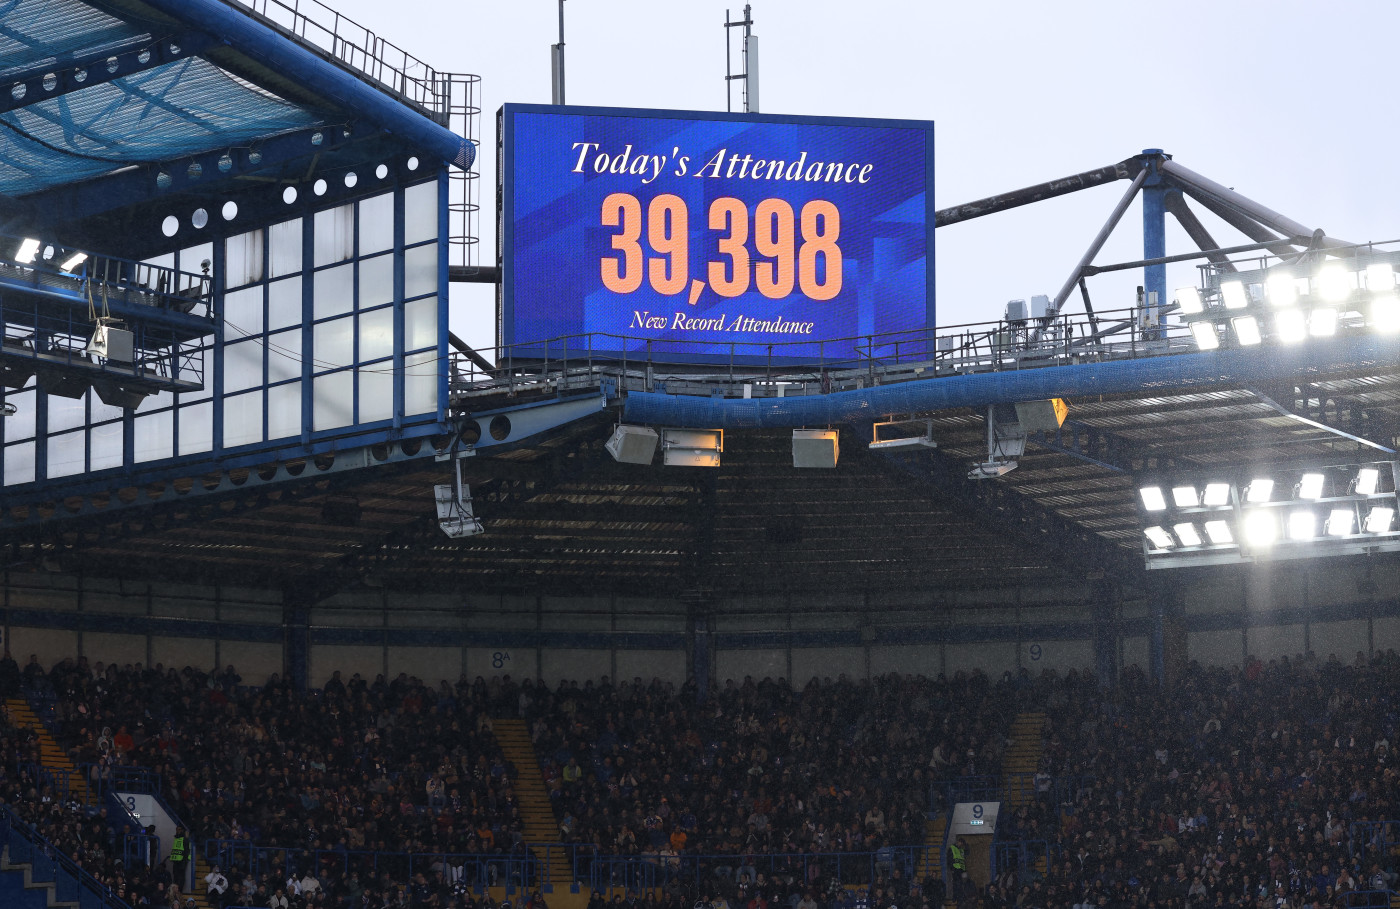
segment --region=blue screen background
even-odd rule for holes
[[[630,336],[629,340],[593,338],[593,350],[641,351],[651,338],[653,353],[730,355],[732,341],[739,360],[761,356],[769,343],[784,345],[773,352],[784,357],[849,356],[855,345],[815,342],[932,328],[930,224],[928,206],[932,124],[891,126],[777,122],[507,110],[507,230],[503,303],[506,343],[532,342],[591,332]],[[833,300],[812,300],[797,287],[783,300],[768,299],[752,288],[739,297],[723,298],[707,286],[693,306],[686,291],[668,297],[656,293],[647,281],[629,295],[604,288],[599,260],[619,256],[610,243],[620,229],[601,225],[602,200],[615,191],[637,196],[644,213],[653,197],[666,192],[684,198],[689,212],[689,275],[704,280],[707,262],[729,260],[717,252],[718,239],[727,232],[709,230],[706,215],[714,199],[728,195],[746,202],[751,215],[761,199],[784,198],[798,214],[807,201],[823,198],[839,207],[843,289]],[[725,170],[731,155],[792,162],[805,150],[808,165],[816,161],[870,164],[868,184],[712,177],[695,175],[723,148]],[[811,334],[671,328],[676,312],[689,318],[734,320],[736,316],[813,323]],[[666,155],[661,175],[644,184],[641,174],[594,172],[594,155],[621,153],[630,143],[633,155]],[[666,329],[645,329],[635,324],[640,312],[666,318]],[[577,173],[581,143],[599,143],[587,152],[582,173]],[[765,261],[756,254],[752,229],[747,244],[753,262]],[[681,157],[689,157],[686,176],[675,174]],[[641,242],[644,256],[653,256],[644,227]]]

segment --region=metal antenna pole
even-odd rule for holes
[[[743,112],[758,112],[757,61],[757,40],[752,34],[751,5],[746,4],[744,8],[744,18],[739,21],[730,21],[728,8],[725,15],[726,57],[726,83],[727,111],[732,112],[732,94],[731,83],[735,80],[744,80]],[[732,63],[730,29],[743,26],[742,50],[743,72],[739,74],[732,73]]]
[[[552,102],[556,105],[565,105],[565,47],[564,24],[564,0],[559,0],[559,40],[557,44],[552,46]]]

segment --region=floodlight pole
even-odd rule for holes
[[[565,48],[564,25],[564,0],[559,0],[559,42],[552,46],[552,103],[556,105],[565,105]]]

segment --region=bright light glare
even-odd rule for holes
[[[1365,531],[1371,533],[1385,533],[1390,531],[1394,515],[1394,508],[1385,506],[1378,506],[1370,509],[1365,522]]]
[[[1369,265],[1366,270],[1367,289],[1374,293],[1391,293],[1395,287],[1394,272],[1390,263],[1381,262]]]
[[[1223,520],[1207,521],[1204,526],[1207,536],[1213,544],[1220,545],[1233,543],[1233,539],[1228,522]]]
[[[1322,495],[1325,477],[1322,473],[1307,473],[1302,476],[1298,488],[1297,494],[1299,499],[1318,500]]]
[[[1140,488],[1140,495],[1142,499],[1145,510],[1150,511],[1161,511],[1166,509],[1167,505],[1161,488],[1157,486],[1150,486]]]
[[[40,240],[29,238],[25,238],[22,242],[16,254],[16,261],[22,264],[29,264],[33,262],[40,247]]]
[[[1295,343],[1301,341],[1306,337],[1307,329],[1303,313],[1295,308],[1278,312],[1275,318],[1275,326],[1280,340],[1286,343]]]
[[[1331,536],[1345,536],[1353,532],[1354,510],[1347,508],[1339,508],[1331,511],[1327,524],[1327,533]]]
[[[1223,300],[1227,309],[1233,310],[1245,308],[1248,304],[1249,300],[1243,283],[1239,281],[1229,281],[1221,283],[1220,287]]]
[[[1203,504],[1207,506],[1220,506],[1228,504],[1229,498],[1230,484],[1222,482],[1220,483],[1208,483],[1203,497]]]
[[[1320,295],[1328,302],[1341,302],[1349,296],[1352,288],[1352,273],[1337,264],[1333,264],[1324,267],[1318,274],[1318,283]]]
[[[1270,499],[1274,483],[1272,478],[1255,478],[1251,482],[1246,492],[1246,501],[1252,504],[1267,503]]]
[[[1280,272],[1269,275],[1266,282],[1267,295],[1272,305],[1276,307],[1287,307],[1295,304],[1298,296],[1296,279],[1290,274]]]
[[[1400,297],[1392,292],[1376,295],[1371,302],[1371,318],[1372,326],[1377,330],[1384,333],[1394,333],[1400,330]]]
[[[1156,549],[1170,549],[1174,544],[1172,537],[1161,526],[1146,527],[1145,534],[1148,539]]]
[[[1376,468],[1362,468],[1358,470],[1355,486],[1355,492],[1360,495],[1373,495],[1378,488],[1379,472]]]
[[[1178,538],[1181,542],[1183,546],[1199,546],[1201,543],[1201,538],[1193,523],[1180,523],[1173,526]]]
[[[1193,507],[1199,505],[1199,498],[1197,490],[1194,486],[1179,486],[1172,489],[1173,501],[1178,508]]]
[[[1288,520],[1288,535],[1291,540],[1310,540],[1316,538],[1316,516],[1313,512],[1306,510],[1296,510],[1290,513]]]
[[[1311,312],[1309,322],[1309,333],[1316,337],[1324,337],[1334,335],[1336,330],[1338,315],[1336,310],[1328,307],[1320,307]]]
[[[1257,320],[1252,316],[1242,316],[1232,320],[1240,344],[1246,346],[1258,345],[1261,341],[1261,335]]]
[[[1190,329],[1199,349],[1203,351],[1216,349],[1219,345],[1219,340],[1214,323],[1207,321],[1198,321],[1191,324]]]
[[[1249,545],[1255,547],[1266,547],[1270,545],[1276,540],[1278,529],[1274,516],[1270,512],[1263,510],[1257,510],[1250,513],[1245,517],[1243,525],[1244,536]]]
[[[1184,314],[1197,314],[1203,312],[1204,308],[1198,289],[1193,286],[1178,288],[1176,291],[1180,312]]]
[[[60,267],[63,272],[70,272],[83,263],[88,257],[86,253],[76,253],[62,263]]]

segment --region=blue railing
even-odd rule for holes
[[[1400,820],[1354,821],[1349,825],[1348,854],[1354,856],[1374,848],[1377,855],[1388,855],[1396,845],[1400,843]]]
[[[992,852],[990,868],[991,877],[995,878],[1004,871],[1011,870],[1015,872],[1019,883],[1026,883],[1041,876],[1044,871],[1036,865],[1043,863],[1043,869],[1049,870],[1052,847],[1046,840],[1010,840],[994,842]]]
[[[800,881],[811,882],[820,876],[833,878],[847,885],[869,884],[898,868],[906,879],[912,879],[930,850],[927,846],[883,847],[875,852],[833,852],[696,855],[691,854],[601,855],[580,851],[576,853],[575,879],[596,890],[613,888],[646,889],[664,886],[675,880],[694,882],[713,880],[736,882],[746,879],[753,881],[759,873],[769,877],[789,874]]]
[[[53,885],[55,899],[60,902],[77,903],[80,909],[132,909],[114,891],[91,876],[62,851],[6,806],[0,805],[0,844],[8,847],[10,864],[30,865],[32,881]]]

